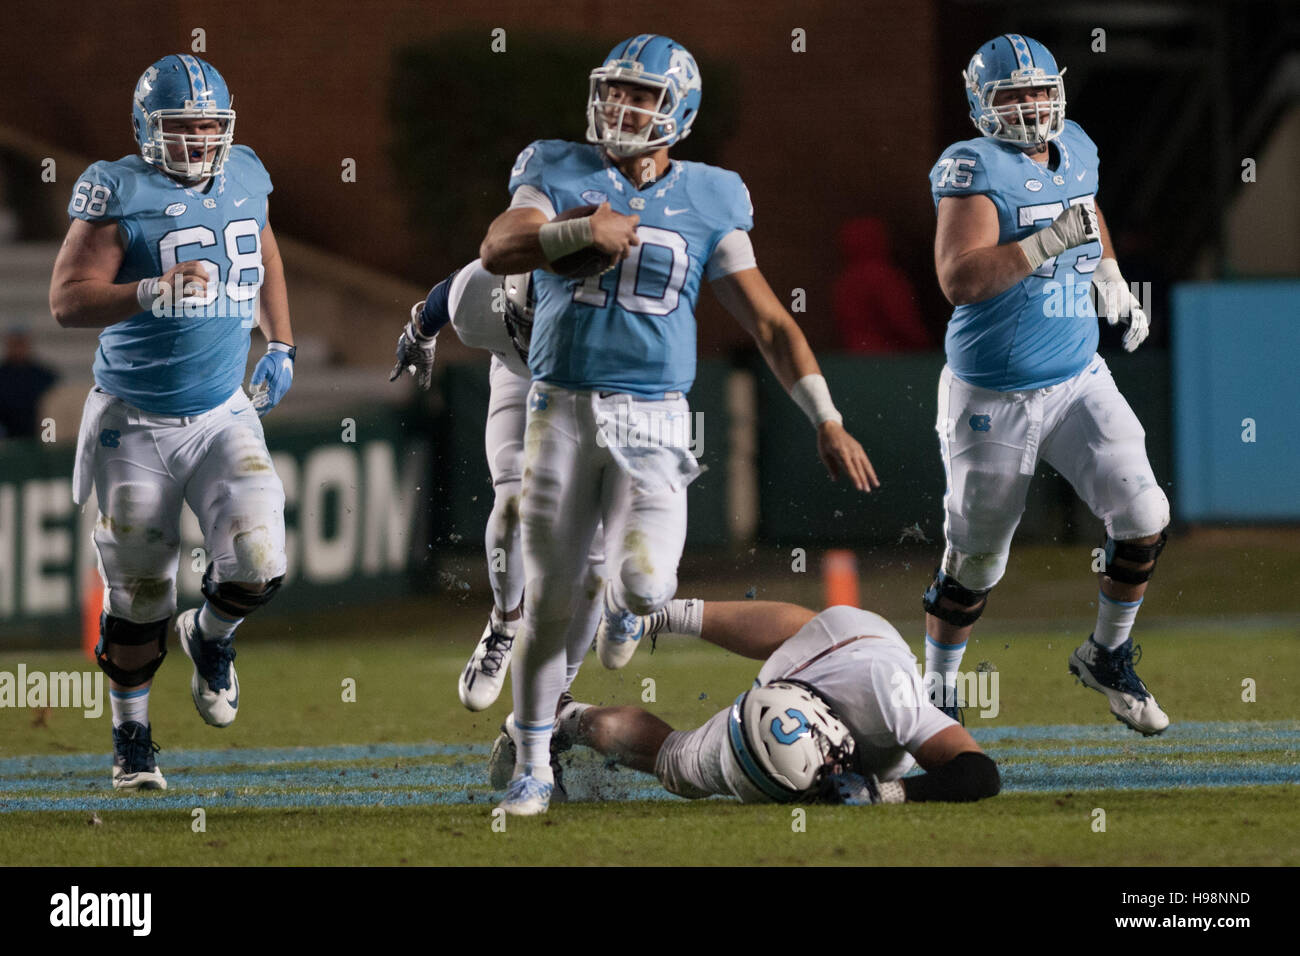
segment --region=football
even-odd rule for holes
[[[592,245],[563,256],[551,263],[549,269],[562,277],[578,279],[602,274],[615,266],[617,262],[614,256],[602,252]],[[571,208],[559,213],[552,221],[565,221],[589,216],[595,213],[599,207],[595,205],[585,205]]]

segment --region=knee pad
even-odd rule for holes
[[[1114,581],[1127,584],[1141,584],[1149,581],[1154,571],[1155,564],[1167,541],[1167,532],[1162,530],[1157,541],[1149,545],[1139,544],[1132,541],[1117,541],[1108,536],[1105,543],[1105,574]],[[1117,559],[1132,564],[1149,564],[1150,567],[1143,569],[1117,564]]]
[[[122,618],[103,613],[100,622],[100,639],[95,649],[96,660],[102,671],[114,682],[129,687],[141,685],[151,679],[165,658],[167,629],[170,617],[154,622],[141,624]],[[135,668],[128,668],[113,660],[113,647],[142,647],[157,644],[157,654]]]
[[[936,569],[936,576],[930,587],[923,595],[923,605],[926,612],[954,626],[964,627],[975,623],[984,611],[991,588],[972,590],[965,587],[940,569]],[[946,607],[943,602],[944,598],[961,608]]]
[[[260,590],[253,590],[240,583],[230,582],[214,582],[212,576],[213,566],[209,564],[202,581],[202,593],[212,608],[230,618],[241,619],[271,600],[283,583],[283,575],[273,578]]]
[[[677,578],[674,573],[666,579],[654,574],[649,574],[636,566],[636,559],[629,558],[623,563],[618,584],[623,606],[636,615],[648,615],[660,609],[672,599],[677,587]]]
[[[1170,508],[1168,499],[1165,494],[1158,486],[1150,485],[1133,497],[1120,512],[1107,523],[1107,530],[1110,535],[1118,534],[1127,539],[1149,536],[1166,528],[1170,521]]]
[[[258,526],[233,534],[232,547],[236,563],[236,570],[228,576],[234,579],[246,581],[267,582],[276,577],[276,571],[280,569],[283,560],[281,550],[273,543],[269,530],[264,526]]]

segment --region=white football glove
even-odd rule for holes
[[[423,299],[412,306],[409,320],[399,337],[396,350],[396,363],[390,375],[390,382],[394,381],[405,371],[411,371],[420,389],[427,390],[431,388],[436,346],[436,336],[423,336],[419,329],[419,316],[424,304]]]
[[[1099,220],[1095,208],[1083,202],[1070,206],[1049,226],[1030,235],[1018,242],[1032,271],[1038,269],[1047,259],[1061,254],[1068,249],[1101,239]]]
[[[1134,352],[1149,335],[1150,321],[1141,307],[1140,300],[1132,294],[1130,287],[1121,274],[1116,260],[1112,258],[1103,258],[1094,272],[1092,279],[1093,300],[1098,315],[1105,318],[1109,325],[1114,326],[1123,320],[1129,327],[1122,338],[1125,351]]]

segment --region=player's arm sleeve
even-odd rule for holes
[[[546,194],[536,187],[524,183],[516,189],[511,199],[510,208],[531,208],[538,209],[549,219],[553,219],[556,214],[553,204]]]
[[[753,227],[753,205],[748,189],[739,175],[731,171],[715,170],[715,178],[709,181],[711,195],[716,197],[721,206],[717,210],[720,228],[716,234],[717,238],[706,262],[705,278],[712,281],[733,273],[757,267],[756,257],[748,233]]]
[[[945,196],[964,196],[990,193],[994,191],[989,180],[988,162],[978,149],[966,145],[953,146],[941,156],[930,172],[931,191],[935,206]]]
[[[971,802],[994,796],[1000,791],[1000,776],[996,763],[985,753],[966,750],[941,766],[918,776],[903,778],[902,783],[907,802]]]
[[[722,238],[716,245],[706,265],[705,276],[707,280],[712,281],[733,273],[757,267],[756,258],[751,240],[747,232],[740,229],[735,229]]]
[[[68,207],[68,216],[93,223],[122,219],[122,201],[118,179],[106,163],[98,162],[91,165],[76,181]]]

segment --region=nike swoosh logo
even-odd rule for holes
[[[234,695],[228,699],[229,706],[233,709],[237,711],[240,693],[238,679],[236,676],[234,683]]]
[[[1087,171],[1085,169],[1083,172],[1079,173],[1075,180],[1082,181],[1086,175]]]
[[[247,202],[248,197],[245,197],[238,200],[233,201],[233,206],[237,207],[241,206],[246,200]]]
[[[682,213],[689,211],[686,208],[674,210],[666,207],[664,211],[665,216],[673,216]]]

